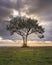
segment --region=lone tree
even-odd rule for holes
[[[44,37],[43,32],[44,34],[44,28],[41,27],[43,26],[38,25],[38,20],[34,19],[36,20],[30,18],[22,17],[17,17],[13,18],[11,21],[10,19],[10,24],[7,25],[7,31],[8,29],[11,33],[12,36],[14,32],[15,32],[20,35],[22,36],[23,42],[23,46],[26,47],[27,45],[27,39],[28,35],[32,34],[33,33],[37,34],[39,38],[43,38]]]

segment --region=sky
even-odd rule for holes
[[[14,17],[19,15],[28,17],[32,18],[37,19],[40,25],[42,25],[45,29],[44,36],[46,36],[42,39],[40,39],[36,36],[38,35],[32,34],[29,36],[28,35],[28,40],[35,41],[52,41],[52,0],[0,0],[0,43],[3,42],[8,42],[6,41],[11,42],[19,40],[22,40],[22,37],[15,33],[13,33],[15,34],[11,36],[9,31],[6,30],[6,26],[9,22],[10,19]]]

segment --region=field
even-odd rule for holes
[[[5,47],[2,48],[1,46],[0,51],[0,65],[52,65],[52,47],[42,47],[28,48],[19,48],[15,47],[9,48],[10,47],[6,48],[8,47],[4,48]]]

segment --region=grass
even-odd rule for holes
[[[52,65],[52,47],[36,47],[34,48],[0,48],[0,65]]]

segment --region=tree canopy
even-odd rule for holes
[[[7,25],[7,31],[8,29],[11,33],[12,36],[14,33],[15,32],[20,35],[22,36],[24,43],[26,42],[24,40],[25,38],[27,43],[27,39],[28,35],[33,34],[31,33],[36,33],[34,34],[38,35],[39,38],[43,38],[44,37],[43,32],[44,34],[44,28],[40,25],[38,24],[38,20],[24,17],[16,17],[10,20],[10,24]]]

